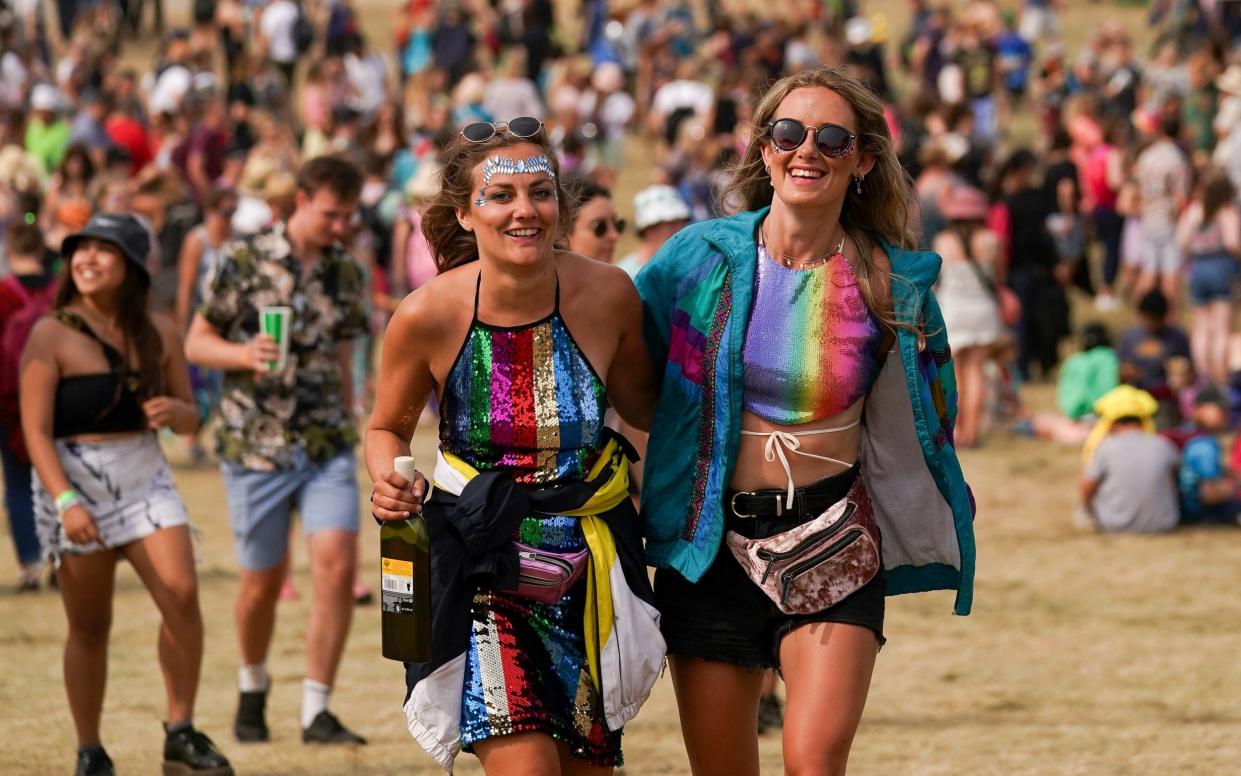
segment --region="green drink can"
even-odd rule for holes
[[[292,320],[292,308],[287,306],[268,306],[260,308],[260,332],[273,338],[279,347],[279,361],[268,361],[268,368],[272,371],[279,371],[284,369],[288,360],[290,338],[290,331]]]

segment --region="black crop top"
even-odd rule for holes
[[[93,339],[100,344],[111,367],[111,372],[76,375],[61,378],[56,389],[53,422],[53,438],[59,438],[88,434],[127,433],[146,430],[148,424],[136,392],[138,386],[137,373],[126,368],[123,356],[112,346],[100,338],[80,317],[62,310],[56,313],[57,320]]]

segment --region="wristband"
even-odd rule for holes
[[[66,489],[55,498],[54,502],[58,515],[63,517],[64,513],[69,509],[82,503],[76,491],[70,489]]]

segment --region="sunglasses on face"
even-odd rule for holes
[[[468,142],[481,143],[489,141],[500,131],[506,131],[515,137],[524,139],[536,137],[543,129],[543,124],[539,119],[527,116],[515,118],[507,122],[477,122],[469,124],[461,130],[461,134]]]
[[[791,152],[800,147],[809,133],[813,131],[815,146],[827,158],[837,159],[849,156],[855,148],[856,135],[844,127],[834,124],[828,124],[818,127],[807,127],[795,119],[783,118],[768,123],[767,126],[773,147],[780,152]]]
[[[610,225],[614,228],[618,235],[623,234],[627,225],[626,219],[618,218],[610,221],[607,219],[601,219],[592,220],[590,227],[592,232],[597,238],[601,238],[605,236]]]

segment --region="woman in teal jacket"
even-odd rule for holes
[[[758,774],[756,716],[763,668],[779,666],[786,680],[785,767],[787,773],[843,773],[882,637],[884,595],[955,588],[955,613],[969,614],[974,564],[973,503],[951,444],[957,396],[946,332],[930,288],[939,274],[939,256],[909,249],[917,243],[910,227],[911,183],[896,159],[879,100],[840,69],[819,68],[785,78],[769,91],[754,111],[753,138],[726,196],[738,214],[687,228],[670,239],[636,280],[645,307],[647,344],[663,379],[651,429],[642,499],[649,563],[658,567],[655,585],[690,762],[696,774]],[[881,571],[836,586],[848,595],[817,611],[792,614],[748,577],[729,544],[795,531],[843,500],[861,509],[869,501],[881,536]]]

